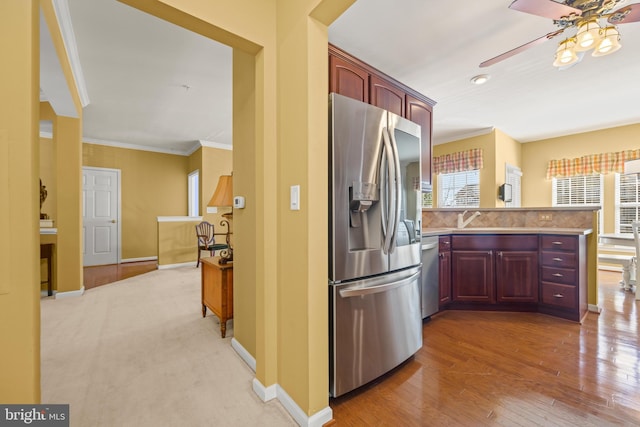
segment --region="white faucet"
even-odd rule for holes
[[[477,216],[481,215],[482,214],[478,211],[477,211],[468,218],[465,221],[464,216],[468,211],[466,209],[462,214],[458,214],[457,219],[457,228],[461,229],[464,228],[474,220]]]

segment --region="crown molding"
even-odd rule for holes
[[[199,140],[198,142],[200,146],[204,147],[215,148],[232,151],[233,149],[232,145],[225,144],[209,141],[203,140]]]
[[[58,23],[69,62],[71,67],[81,104],[84,109],[90,102],[83,73],[78,53],[75,35],[73,29],[69,8],[67,0],[52,0],[53,7]]]
[[[188,156],[188,150],[182,150],[162,148],[142,145],[127,143],[113,141],[103,140],[92,138],[83,138],[83,143],[98,145],[109,146],[119,148],[129,149],[152,152],[185,156]]]

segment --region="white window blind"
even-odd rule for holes
[[[615,174],[615,216],[616,214],[615,229],[615,233],[632,233],[631,223],[640,219],[640,184],[637,175],[627,175]]]
[[[471,171],[443,174],[437,175],[438,183],[438,207],[465,207],[476,208],[480,206],[479,179],[479,170],[471,170]]]
[[[558,178],[553,178],[552,183],[552,206],[557,207],[567,206],[584,207],[595,206],[602,207],[602,202],[603,186],[604,180],[603,175],[596,174],[594,175],[582,175]],[[602,208],[599,211],[599,229],[603,230],[603,221]]]

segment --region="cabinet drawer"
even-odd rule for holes
[[[575,269],[571,269],[559,268],[555,267],[543,266],[542,269],[542,281],[547,282],[552,282],[570,285],[575,285],[576,283],[577,273]]]
[[[542,303],[570,309],[576,309],[578,300],[577,295],[578,290],[575,286],[551,283],[543,282],[541,287],[542,295],[541,297]]]
[[[457,250],[538,250],[538,239],[537,235],[506,235],[484,234],[475,234],[473,235],[453,235],[451,238],[452,249]]]
[[[544,266],[548,266],[570,268],[575,268],[577,264],[577,260],[576,253],[568,252],[546,252],[542,251],[542,263]]]
[[[549,235],[542,235],[541,238],[541,250],[564,251],[573,251],[577,250],[578,246],[578,239],[573,236]]]
[[[447,252],[451,250],[451,237],[449,236],[440,236],[439,239],[439,252]]]

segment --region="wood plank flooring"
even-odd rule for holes
[[[83,283],[86,290],[127,278],[142,274],[157,269],[157,261],[148,261],[127,263],[85,267],[83,269]]]
[[[389,374],[352,393],[330,401],[336,426],[468,426],[491,425],[520,426],[583,426],[640,425],[640,333],[638,322],[640,302],[636,302],[632,293],[622,291],[618,284],[620,273],[600,271],[599,301],[603,310],[601,314],[589,313],[583,325],[536,313],[519,313],[448,311],[437,314],[423,325],[424,347],[412,358]]]

